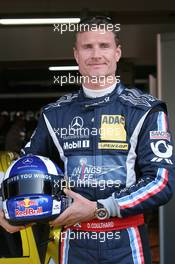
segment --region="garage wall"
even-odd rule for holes
[[[74,41],[74,34],[70,32],[67,32],[62,35],[58,32],[54,32],[54,26],[45,26],[41,27],[37,26],[18,27],[0,27],[0,61],[19,61],[42,60],[48,60],[71,59],[73,58],[72,48]],[[122,45],[123,53],[123,57],[127,58],[131,58],[137,64],[156,64],[156,34],[160,32],[168,32],[175,31],[175,24],[167,25],[169,24],[163,25],[154,24],[152,25],[121,25],[121,29],[120,34]]]
[[[170,119],[170,123],[172,128],[172,134],[175,143],[175,121],[174,117],[175,111],[174,97],[175,87],[175,33],[166,33],[158,35],[158,81],[159,95],[167,104],[169,112]],[[175,194],[173,198],[167,205],[160,208],[159,212],[160,228],[160,257],[161,259],[160,264],[175,264],[175,245],[174,241],[175,235],[175,229],[174,225],[175,221]]]

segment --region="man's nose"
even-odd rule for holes
[[[99,47],[94,47],[92,51],[92,58],[101,58],[102,55]]]

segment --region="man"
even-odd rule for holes
[[[23,154],[31,153],[46,156],[56,161],[63,167],[72,190],[65,189],[65,193],[72,198],[73,202],[59,217],[50,223],[53,226],[64,225],[61,247],[61,264],[114,264],[151,263],[148,241],[143,218],[143,213],[149,209],[153,209],[168,202],[172,195],[173,189],[173,178],[174,172],[172,142],[168,123],[166,105],[149,95],[145,95],[135,89],[129,90],[120,83],[118,84],[115,77],[116,65],[121,56],[121,51],[115,25],[108,27],[111,22],[108,18],[97,17],[84,20],[80,25],[87,25],[81,27],[76,35],[74,54],[83,80],[82,89],[77,93],[64,96],[55,103],[45,107],[41,116],[35,132],[30,141],[23,150]],[[100,25],[105,25],[103,32]]]

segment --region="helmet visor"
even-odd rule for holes
[[[5,200],[15,196],[25,195],[34,194],[43,194],[54,195],[60,193],[58,192],[62,192],[64,179],[62,175],[56,175],[58,176],[46,174],[37,174],[37,178],[35,174],[25,174],[25,178],[24,175],[16,175],[5,180],[2,184],[2,192],[3,200]]]

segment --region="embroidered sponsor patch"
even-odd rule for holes
[[[152,142],[150,145],[151,145],[151,148],[155,156],[151,161],[158,162],[162,162],[160,161],[165,160],[167,163],[172,164],[172,162],[170,158],[171,158],[173,153],[173,149],[172,145],[166,144],[168,143],[163,140],[160,140],[155,143]]]
[[[170,133],[169,133],[165,131],[150,131],[150,139],[154,139],[159,140],[161,139],[170,141]]]
[[[103,166],[93,165],[89,163],[88,162],[87,158],[81,158],[79,161],[79,165],[75,167],[74,168],[71,174],[71,178],[76,177],[76,181],[77,179],[88,180],[92,180],[97,177],[99,177],[103,175],[107,174],[114,171],[118,170],[123,166],[115,165],[116,166],[111,165]]]
[[[101,131],[100,136],[101,140],[108,140],[113,141],[111,140],[122,141],[126,141],[125,121],[125,117],[121,115],[102,115],[101,118]]]
[[[101,149],[113,149],[117,150],[115,149],[122,150],[128,150],[128,145],[127,143],[123,143],[109,142],[104,142],[102,143],[98,143],[98,148]]]
[[[69,149],[88,148],[90,147],[90,141],[88,140],[78,140],[80,141],[76,141],[66,142],[64,143],[63,147],[65,150]]]

